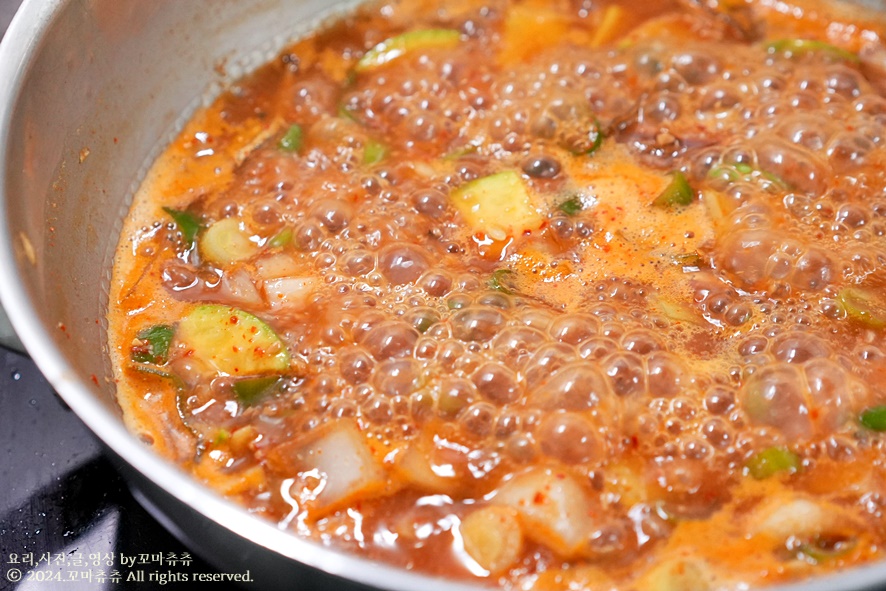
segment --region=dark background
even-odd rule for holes
[[[210,589],[214,591],[229,591],[235,587],[224,583],[160,584],[156,582],[126,582],[125,578],[131,571],[186,573],[215,571],[196,557],[189,565],[161,565],[147,558],[146,564],[129,567],[119,565],[118,555],[158,554],[180,556],[189,551],[170,535],[135,502],[124,483],[104,457],[92,436],[43,379],[33,362],[24,356],[0,347],[0,590],[121,591],[155,589]],[[5,32],[21,0],[0,0],[0,33]],[[103,560],[110,554],[114,556],[111,566],[73,566],[78,557],[88,561],[90,555],[101,552]],[[35,562],[50,552],[53,559],[34,566],[24,563],[10,564],[13,553],[20,557],[32,552]],[[22,572],[22,581],[14,584],[9,579],[10,568]],[[113,571],[119,572],[121,579],[118,583],[109,578]]]

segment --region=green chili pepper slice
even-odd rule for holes
[[[824,53],[833,57],[856,63],[861,62],[858,55],[840,47],[822,41],[809,39],[780,39],[768,43],[765,47],[769,53],[788,53],[794,55],[804,54],[812,52]]]
[[[653,202],[653,206],[665,207],[685,206],[691,204],[695,197],[695,192],[691,187],[685,175],[680,171],[675,171],[672,176],[672,180],[659,196]]]
[[[746,468],[749,474],[754,478],[758,480],[766,479],[778,474],[793,474],[798,472],[801,468],[801,462],[798,455],[783,447],[770,447],[756,454],[747,462]]]
[[[300,151],[303,145],[303,131],[301,126],[297,124],[293,124],[281,138],[278,143],[278,148],[285,152],[295,153]]]
[[[582,202],[579,197],[575,196],[560,203],[557,208],[566,215],[571,217],[576,215],[583,210],[584,207]]]
[[[141,330],[136,334],[137,343],[132,346],[131,351],[131,360],[136,363],[163,365],[168,361],[168,353],[174,334],[174,327],[167,325],[156,325]]]
[[[173,220],[181,234],[183,240],[189,248],[193,246],[195,238],[202,226],[200,220],[193,214],[187,211],[177,210],[167,207],[162,208]]]
[[[238,401],[245,406],[250,406],[256,403],[274,391],[282,380],[281,376],[270,376],[266,377],[247,378],[236,381],[232,387],[234,393]]]
[[[516,273],[509,269],[501,269],[494,271],[488,283],[490,288],[508,295],[512,295],[517,290],[514,281]]]
[[[860,423],[866,428],[874,431],[881,432],[886,431],[886,405],[879,406],[875,406],[863,411],[859,418]]]

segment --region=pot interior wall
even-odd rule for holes
[[[23,280],[40,321],[82,381],[88,380],[106,405],[113,405],[113,391],[105,344],[105,316],[109,275],[121,223],[133,194],[151,162],[174,135],[186,118],[228,83],[272,57],[286,43],[317,24],[319,19],[354,2],[243,0],[120,2],[116,0],[91,0],[87,2],[62,2],[55,12],[42,7],[47,29],[23,67],[24,76],[6,147],[6,217]]]

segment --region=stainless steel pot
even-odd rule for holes
[[[151,162],[192,112],[225,84],[265,60],[332,10],[343,9],[348,1],[297,0],[26,0],[0,46],[0,207],[0,295],[19,337],[52,385],[102,442],[130,481],[139,499],[168,529],[225,572],[250,572],[262,589],[362,588],[459,590],[467,587],[400,570],[326,549],[277,529],[205,488],[175,466],[157,456],[125,430],[115,400],[104,336],[108,277],[120,225],[134,191]],[[886,564],[877,564],[787,589],[816,591],[876,589],[886,587]]]

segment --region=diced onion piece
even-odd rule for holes
[[[324,483],[316,489],[316,498],[311,500],[314,510],[320,509],[333,510],[355,498],[365,498],[381,491],[386,487],[388,478],[385,470],[373,454],[365,438],[351,421],[332,424],[311,441],[297,449],[293,455],[298,471],[316,471]]]
[[[268,280],[263,283],[268,302],[272,309],[293,308],[302,308],[306,306],[316,287],[317,281],[314,277],[288,277]]]
[[[242,222],[235,218],[226,218],[212,224],[207,228],[200,238],[199,249],[201,256],[208,262],[220,265],[226,265],[249,258],[255,254],[259,248],[258,244],[252,241],[250,236]]]
[[[233,495],[263,490],[267,487],[267,480],[264,468],[259,465],[252,466],[248,468],[232,472],[225,465],[230,459],[229,454],[223,454],[215,459],[206,459],[195,464],[194,471],[197,477],[208,483],[223,494]]]
[[[262,297],[254,285],[248,272],[241,267],[231,272],[227,272],[223,275],[218,296],[219,300],[223,300],[227,303],[248,307],[261,307],[263,303]]]
[[[466,467],[468,460],[466,454],[460,452],[455,445],[447,445],[442,441],[438,443],[431,435],[422,435],[412,441],[409,447],[399,454],[396,464],[396,471],[401,478],[415,487],[428,492],[440,494],[456,494],[470,476]]]
[[[687,558],[680,557],[663,561],[646,572],[637,583],[636,587],[645,591],[706,591],[715,587],[715,578],[711,569],[705,561],[699,559]]]
[[[257,276],[259,280],[271,279],[283,277],[298,276],[303,270],[303,266],[292,256],[286,253],[275,253],[277,254],[264,255],[256,259],[255,264]]]
[[[543,220],[519,174],[514,171],[506,171],[465,183],[451,194],[452,203],[473,230],[484,233],[494,240],[502,240],[537,229],[542,225]]]
[[[533,469],[514,478],[503,485],[494,497],[495,504],[514,508],[519,512],[526,535],[535,541],[546,545],[566,557],[573,557],[581,554],[592,528],[595,508],[586,492],[577,481],[566,473],[549,469]]]
[[[181,320],[177,333],[177,340],[192,351],[191,355],[221,373],[229,375],[255,375],[284,372],[290,365],[290,356],[285,345],[271,327],[257,317],[242,310],[222,305],[209,304],[196,307]]]
[[[492,574],[497,574],[506,570],[518,560],[523,548],[523,536],[516,512],[510,508],[493,506],[476,510],[463,519],[459,528],[464,549],[469,556],[482,568]]]
[[[832,525],[834,516],[823,506],[812,501],[801,498],[793,498],[788,500],[783,499],[772,499],[761,506],[753,513],[753,521],[757,524],[755,528],[756,533],[766,534],[780,541],[786,540],[792,536],[804,538],[819,534],[826,530]]]
[[[229,443],[233,452],[239,454],[245,454],[251,451],[250,447],[256,440],[259,436],[259,432],[254,425],[248,425],[238,429],[229,435]]]

